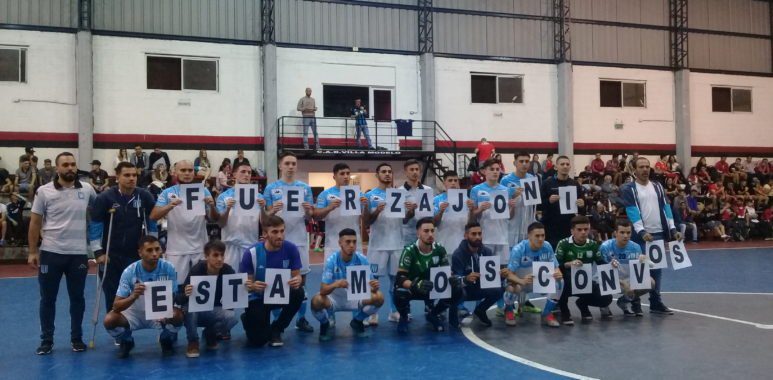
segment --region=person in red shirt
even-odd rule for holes
[[[495,153],[495,149],[494,145],[488,142],[486,138],[482,138],[480,143],[476,146],[475,151],[479,163],[482,163],[489,159]]]
[[[758,227],[766,241],[773,240],[773,206],[768,206],[764,211],[761,216],[759,220],[760,225]]]
[[[596,158],[592,160],[591,165],[591,170],[592,176],[594,183],[598,183],[599,179],[603,178],[606,165],[605,164],[601,157],[601,153],[596,153],[595,157]]]
[[[726,174],[729,172],[729,165],[726,160],[728,158],[723,156],[720,159],[714,166],[714,167],[719,173]]]
[[[612,182],[619,187],[622,181],[620,171],[620,161],[617,154],[613,154],[611,159],[607,161],[604,171],[604,175],[609,175],[613,178]]]
[[[755,169],[756,174],[758,179],[759,178],[762,183],[767,183],[770,178],[771,166],[767,158],[765,158],[758,163]]]
[[[483,172],[483,168],[479,169],[481,170],[475,172],[471,177],[471,181],[473,186],[485,182],[485,178]]]

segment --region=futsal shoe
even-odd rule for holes
[[[399,312],[395,311],[395,312],[390,313],[388,317],[389,322],[392,322],[399,323],[400,319],[400,316]],[[407,317],[407,321],[406,323],[410,322],[412,319],[412,315],[409,313]]]
[[[624,316],[627,317],[631,317],[636,315],[635,313],[631,311],[631,309],[630,302],[626,301],[624,297],[620,297],[617,301],[616,303],[618,307],[622,310]]]
[[[47,355],[52,353],[53,346],[53,342],[51,341],[46,341],[44,340],[36,350],[36,354],[39,355]]]
[[[283,341],[281,335],[281,333],[277,331],[272,331],[272,335],[269,341],[269,346],[271,347],[278,348],[283,346]]]
[[[562,315],[561,318],[561,323],[566,326],[573,326],[574,324],[574,322],[570,315]]]
[[[187,347],[186,353],[186,357],[191,358],[198,358],[200,355],[199,342],[197,341],[189,341]]]
[[[397,322],[397,329],[398,333],[403,334],[409,333],[408,332],[408,320],[406,319],[402,319]]]
[[[131,351],[134,347],[134,341],[132,340],[124,340],[126,341],[121,341],[120,344],[117,356],[118,358],[123,359],[129,357],[129,355]]]
[[[219,339],[216,333],[208,331],[208,329],[204,329],[203,333],[202,331],[203,336],[206,346],[207,350],[214,350],[218,349],[218,341]]]
[[[558,322],[553,314],[549,314],[541,319],[543,319],[543,324],[549,327],[556,328],[560,327],[560,323]]]
[[[379,322],[378,318],[378,314],[373,314],[366,320],[367,324],[365,325],[374,327],[378,326]]]
[[[640,299],[636,298],[638,299],[635,299],[631,302],[632,306],[632,310],[636,317],[641,317],[643,316],[643,312]]]
[[[515,314],[513,310],[508,308],[504,312],[505,325],[513,327],[517,325],[517,322]]]
[[[321,342],[325,342],[329,341],[333,339],[333,331],[329,322],[327,323],[320,324],[319,339]]]
[[[314,330],[313,328],[308,321],[304,318],[298,318],[298,319],[295,326],[296,329],[302,332],[312,333]]]
[[[529,301],[526,301],[522,308],[522,311],[528,313],[538,314],[542,312],[542,309],[534,305]]]
[[[492,322],[491,321],[488,317],[486,313],[486,310],[480,308],[476,308],[474,311],[474,315],[476,316],[478,321],[482,324],[487,327],[491,327],[492,326]]]
[[[659,305],[650,306],[650,313],[656,314],[669,315],[673,315],[674,311],[669,308],[665,305],[661,304]]]
[[[73,339],[71,342],[72,351],[75,352],[81,352],[86,351],[87,347],[85,343],[80,339]]]
[[[445,328],[444,328],[440,319],[438,315],[434,315],[430,313],[431,314],[427,314],[426,318],[427,322],[428,322],[432,325],[433,331],[440,332],[446,331],[445,330]]]
[[[367,335],[363,321],[360,321],[356,319],[352,319],[350,323],[350,326],[353,330],[357,337],[364,338],[362,337],[367,337]]]
[[[470,311],[463,305],[460,305],[457,309],[459,319],[462,320],[466,318],[471,315]]]
[[[163,356],[169,356],[173,354],[174,352],[174,341],[171,339],[161,339],[160,338],[159,343],[161,347]]]
[[[609,308],[610,307],[602,307],[600,308],[601,320],[610,320],[613,318],[613,314]]]

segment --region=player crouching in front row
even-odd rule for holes
[[[356,252],[357,238],[356,232],[350,228],[345,228],[339,232],[339,243],[340,249],[329,256],[325,263],[322,275],[322,280],[319,293],[312,298],[311,305],[314,316],[320,323],[320,332],[319,339],[324,342],[334,338],[328,317],[339,311],[351,311],[356,312],[350,324],[355,333],[360,337],[366,336],[364,321],[372,315],[376,314],[385,301],[383,295],[379,290],[379,282],[370,274],[368,279],[370,287],[370,299],[360,300],[347,300],[347,289],[349,285],[347,278],[347,267],[354,266],[367,266],[369,274],[371,272],[368,261],[361,253]]]
[[[112,310],[105,316],[104,325],[108,331],[120,344],[118,358],[126,358],[135,344],[131,333],[136,330],[153,328],[161,330],[159,341],[164,355],[169,355],[173,353],[173,347],[178,328],[183,325],[183,313],[181,309],[174,307],[173,312],[173,317],[157,320],[145,320],[145,304],[143,296],[145,291],[145,282],[158,281],[172,281],[172,292],[177,292],[177,274],[172,264],[160,258],[162,250],[158,239],[152,236],[144,236],[139,243],[139,255],[141,259],[128,266],[122,273]]]
[[[430,299],[430,293],[434,286],[430,278],[430,268],[449,266],[448,256],[444,247],[434,242],[435,227],[433,218],[427,217],[419,220],[416,225],[418,238],[416,242],[405,247],[401,255],[395,285],[394,293],[395,305],[400,315],[398,326],[398,333],[408,333],[408,318],[411,300],[422,300],[430,306],[426,318],[435,331],[442,332],[444,328],[440,318],[441,313],[450,307],[448,305],[457,305],[462,296],[461,285],[461,279],[453,276],[450,279],[452,294],[451,299],[441,299],[434,301]],[[457,312],[450,312],[449,317],[449,325],[453,328],[458,328],[459,324]]]

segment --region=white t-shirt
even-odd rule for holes
[[[660,207],[656,190],[652,182],[650,181],[644,186],[636,182],[636,187],[643,226],[646,232],[651,233],[658,233],[663,232],[660,215]]]
[[[370,227],[369,252],[376,251],[402,250],[404,247],[402,233],[402,218],[394,218],[386,217],[383,212]],[[371,212],[375,212],[379,204],[386,202],[386,191],[377,187],[365,194],[369,201]]]
[[[340,249],[338,241],[340,231],[349,228],[355,231],[357,238],[357,250],[362,252],[362,246],[360,236],[360,215],[348,216],[341,216],[342,205],[332,211],[324,218],[325,224],[325,251],[327,255]],[[316,208],[321,209],[328,207],[334,200],[341,200],[341,191],[339,187],[334,186],[321,192],[317,199]],[[359,203],[361,199],[357,198],[355,202]]]
[[[31,211],[36,214],[41,215],[43,219],[41,231],[43,236],[40,250],[61,254],[78,255],[87,255],[88,209],[92,206],[96,197],[96,193],[91,185],[80,181],[82,187],[56,188],[53,181],[38,188]]]
[[[0,203],[0,214],[6,214],[7,212],[7,208],[5,204]]]
[[[174,207],[167,215],[167,240],[166,255],[180,255],[203,254],[203,249],[208,239],[206,227],[206,215],[195,215],[184,211],[184,207]],[[175,199],[180,198],[180,185],[176,185],[164,190],[159,196],[157,200],[156,207],[162,207],[168,205]],[[211,197],[209,190],[204,188],[204,197]],[[204,202],[203,198],[200,202]]]

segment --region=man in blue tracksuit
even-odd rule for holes
[[[110,188],[100,194],[96,199],[91,214],[91,222],[90,227],[92,234],[91,248],[99,262],[104,262],[100,258],[106,254],[108,234],[110,227],[110,210],[115,209],[112,224],[112,230],[107,269],[103,283],[106,308],[108,313],[112,308],[122,273],[126,267],[140,259],[138,255],[138,243],[143,235],[152,235],[157,236],[156,222],[150,219],[149,215],[155,204],[154,198],[147,190],[137,187],[137,168],[129,162],[120,162],[116,169],[116,178],[118,185]]]
[[[672,211],[663,188],[661,184],[649,180],[650,168],[650,161],[642,156],[635,160],[635,182],[626,183],[619,189],[626,209],[627,216],[632,223],[635,231],[632,240],[640,245],[644,253],[646,242],[658,240],[682,240],[681,234],[676,229],[674,222]],[[650,313],[672,315],[673,311],[664,304],[660,294],[662,273],[660,269],[650,270],[650,275],[655,281],[655,287],[650,293]]]

